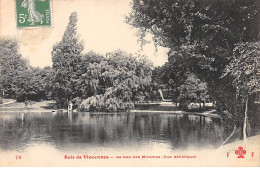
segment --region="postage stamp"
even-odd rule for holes
[[[16,10],[17,26],[18,28],[35,27],[47,27],[51,26],[52,21],[51,10],[51,0],[16,0]]]

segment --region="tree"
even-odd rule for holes
[[[241,123],[244,107],[241,103],[244,99],[235,101],[236,95],[236,89],[233,85],[233,78],[229,76],[222,78],[223,73],[227,65],[233,61],[233,51],[239,43],[253,42],[257,41],[259,30],[257,23],[259,23],[257,7],[257,0],[235,0],[231,1],[221,0],[188,0],[184,1],[180,0],[133,0],[131,13],[127,18],[127,22],[133,26],[139,28],[141,41],[149,33],[153,34],[154,43],[158,45],[170,48],[169,57],[170,65],[175,65],[174,58],[180,54],[184,57],[183,66],[196,75],[200,79],[206,82],[209,88],[210,93],[217,102],[218,109],[221,111],[227,110],[232,115],[239,114],[239,119],[234,119],[234,123],[243,129]],[[252,111],[252,108],[247,109]]]
[[[189,74],[190,72],[189,66],[191,61],[189,61],[187,56],[180,52],[176,53],[178,52],[169,51],[168,56],[169,54],[168,62],[167,62],[162,66],[157,74],[159,73],[160,75],[159,77],[160,81],[156,80],[159,82],[166,85],[171,94],[172,100],[172,101],[176,103],[181,101],[177,99],[180,94],[179,87],[184,84],[187,79]]]
[[[1,84],[6,96],[9,97],[15,97],[15,93],[16,89],[13,86],[14,82],[17,80],[17,76],[28,68],[28,65],[26,60],[22,58],[21,54],[19,52],[19,43],[16,39],[8,37],[2,37],[0,40],[0,46],[1,68],[0,66],[1,71],[0,84]]]
[[[192,103],[193,102],[197,103],[201,103],[201,102],[205,104],[206,100],[207,102],[209,98],[209,96],[207,88],[207,84],[203,82],[199,79],[193,74],[189,73],[187,76],[187,78],[183,84],[178,87],[179,94],[178,99],[178,100],[180,103],[181,108],[186,109],[188,109],[188,104]]]
[[[43,100],[48,98],[47,96],[48,94],[46,90],[46,88],[49,83],[48,77],[50,73],[50,68],[46,67],[42,69],[38,68],[30,67],[24,71],[20,71],[15,78],[12,83],[12,88],[14,91],[16,100],[18,101],[22,101],[29,100],[38,101]]]
[[[190,73],[188,68],[184,66],[186,61],[184,56],[176,56],[173,58],[168,62],[167,62],[161,67],[155,69],[156,72],[154,76],[154,80],[160,84],[166,84],[169,92],[170,92],[172,99],[173,102],[180,103],[180,107],[185,110],[188,109],[188,104],[194,102],[201,103],[201,102],[205,104],[205,102],[209,100],[209,96],[207,84],[201,80],[195,75],[192,73]]]
[[[243,137],[246,142],[247,131],[248,133],[247,127],[249,126],[248,122],[255,123],[254,119],[257,118],[257,113],[251,110],[248,110],[248,108],[252,108],[252,104],[253,104],[255,100],[254,95],[260,91],[260,57],[259,59],[260,53],[260,42],[253,43],[240,43],[234,48],[233,53],[232,60],[226,68],[223,74],[223,77],[232,77],[232,84],[236,91],[236,96],[235,98],[237,102],[242,105],[242,110],[244,110],[244,117],[243,122],[239,118],[241,117],[240,112],[237,112],[237,109],[234,109],[234,113],[233,118],[240,122],[240,124],[243,124]]]
[[[81,109],[86,111],[93,110],[113,111],[124,110],[129,109],[133,107],[133,101],[137,95],[143,94],[148,91],[151,83],[152,69],[151,71],[152,66],[150,61],[149,61],[143,56],[138,56],[136,57],[130,54],[128,54],[122,51],[115,51],[106,55],[106,58],[96,57],[101,59],[95,60],[91,60],[91,63],[87,64],[88,66],[83,75],[78,87],[81,91],[86,93],[82,95],[88,98],[82,101]],[[86,89],[90,89],[89,91]]]
[[[11,97],[20,101],[24,101],[25,99],[37,101],[47,98],[46,89],[47,84],[49,84],[49,78],[51,70],[50,66],[42,69],[38,68],[31,67],[26,60],[22,58],[21,54],[19,54],[19,43],[16,39],[10,38],[1,38],[0,42],[1,52],[0,50],[1,56],[1,83],[2,87],[5,92],[6,96]]]
[[[53,96],[56,101],[59,108],[67,106],[68,102],[78,95],[77,92],[76,85],[79,75],[80,65],[82,57],[83,45],[79,40],[77,36],[77,14],[75,12],[71,14],[68,25],[66,29],[62,39],[58,44],[54,45],[52,53],[53,69]]]
[[[161,46],[170,48],[169,60],[176,57],[180,53],[185,56],[187,61],[192,61],[185,63],[187,67],[201,79],[210,82],[214,82],[221,77],[223,71],[229,62],[232,55],[232,51],[238,42],[256,41],[259,32],[257,24],[257,9],[256,4],[257,0],[236,0],[232,1],[218,0],[188,0],[184,1],[178,0],[133,0],[131,13],[127,18],[127,22],[133,26],[139,28],[141,39],[143,39],[148,33],[152,33],[155,44]]]
[[[147,33],[152,33],[156,44],[166,47],[172,48],[175,46],[180,46],[184,44],[195,44],[197,42],[204,43],[200,46],[206,48],[206,45],[210,45],[210,41],[221,47],[221,43],[224,48],[228,46],[233,46],[235,42],[244,41],[248,41],[256,38],[258,33],[257,20],[257,10],[256,4],[257,0],[236,0],[232,1],[218,0],[171,0],[133,0],[131,14],[126,18],[128,23],[135,27],[139,28],[142,33],[140,35],[142,39]]]
[[[94,95],[101,93],[100,90],[103,92],[105,87],[102,88],[100,84],[99,85],[99,81],[103,81],[100,79],[101,69],[102,67],[104,70],[107,65],[105,64],[107,59],[104,57],[94,52],[90,52],[86,54],[85,54],[82,59],[79,73],[80,73],[80,76],[76,84],[76,87],[79,93],[79,97],[83,98],[87,98]],[[107,85],[105,84],[103,83],[103,85]]]

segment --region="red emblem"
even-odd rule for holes
[[[235,151],[235,154],[239,156],[236,158],[244,158],[243,154],[244,156],[246,154],[246,150],[242,149],[244,148],[240,146],[239,148],[238,146],[238,150]]]

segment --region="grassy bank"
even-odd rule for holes
[[[52,111],[52,107],[55,103],[55,101],[42,101],[40,102],[30,102],[26,107],[25,103],[21,102],[16,102],[8,104],[2,105],[0,105],[0,111],[10,112],[19,111],[29,111],[33,112],[35,111],[39,112],[40,111],[44,112],[48,111]]]

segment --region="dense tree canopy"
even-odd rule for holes
[[[42,69],[38,68],[30,67],[28,69],[20,72],[19,73],[13,83],[13,87],[16,97],[18,101],[30,100],[37,101],[41,100],[48,99],[48,94],[46,89],[50,82],[49,77],[51,69],[50,67],[46,67]]]
[[[249,122],[252,125],[259,126],[259,113],[256,112],[256,107],[258,107],[254,104],[256,93],[260,93],[260,47],[259,42],[248,42],[244,43],[240,43],[234,48],[231,62],[229,64],[224,71],[223,75],[223,79],[228,80],[228,82],[233,89],[226,93],[234,92],[229,97],[228,95],[225,104],[224,102],[220,103],[227,106],[225,107],[231,107],[232,113],[233,113],[232,118],[237,122],[243,123],[240,121],[243,120],[241,113],[245,113],[244,124],[244,134],[245,132],[245,126],[246,128],[245,122]]]
[[[202,46],[206,47],[208,41],[212,41],[218,45],[227,46],[227,43],[233,46],[236,42],[245,41],[250,41],[257,38],[258,31],[257,20],[257,8],[256,4],[257,0],[235,0],[231,1],[221,0],[133,0],[132,7],[132,12],[127,19],[128,23],[141,29],[139,30],[144,32],[143,36],[150,31],[154,36],[155,42],[159,45],[171,48],[175,46],[179,46],[187,43],[194,44],[197,42],[205,42]]]
[[[78,104],[82,100],[84,100],[81,109],[84,110],[94,109],[101,110],[112,110],[125,109],[125,106],[111,107],[108,105],[100,104],[106,100],[107,104],[121,102],[131,103],[134,97],[149,87],[151,80],[151,70],[152,66],[150,62],[142,56],[134,56],[119,50],[111,53],[107,53],[106,56],[102,56],[93,52],[90,52],[84,55],[82,53],[83,49],[83,45],[79,40],[76,33],[77,27],[77,14],[72,12],[69,23],[63,36],[62,41],[55,45],[52,52],[53,67],[52,78],[53,96],[60,108],[65,107],[71,101],[77,101]]]
[[[224,77],[229,75],[233,77],[233,86],[239,91],[243,91],[247,93],[244,95],[255,93],[260,90],[260,42],[253,43],[249,43],[247,42],[245,43],[241,43],[236,46],[233,51],[233,55],[231,61],[224,71],[223,77],[224,75]]]
[[[184,109],[188,109],[188,104],[193,102],[196,103],[204,103],[209,101],[210,97],[208,92],[208,88],[207,83],[206,83],[201,80],[187,69],[187,67],[183,67],[183,58],[182,57],[180,58],[174,62],[174,65],[170,65],[169,62],[165,63],[163,66],[155,68],[152,72],[156,72],[153,76],[156,82],[161,85],[166,85],[164,88],[168,89],[168,92],[173,102],[178,103],[180,103],[180,107]],[[177,59],[178,57],[177,56],[173,59]]]
[[[133,26],[139,28],[141,41],[147,34],[152,33],[155,44],[161,46],[170,48],[169,55],[169,68],[174,67],[180,63],[181,67],[196,75],[201,80],[207,82],[209,92],[217,103],[218,109],[222,111],[228,110],[232,119],[240,127],[247,119],[242,116],[249,110],[253,111],[252,104],[245,104],[254,102],[252,97],[247,97],[254,94],[258,86],[256,82],[259,81],[259,75],[256,70],[260,70],[255,58],[259,55],[259,50],[255,43],[257,40],[259,32],[259,11],[257,11],[258,0],[175,0],[133,0],[132,7],[132,11],[127,18],[127,22]],[[183,62],[177,62],[181,57]],[[239,95],[242,90],[245,95]]]
[[[0,45],[1,69],[1,75],[0,80],[1,80],[0,84],[1,84],[6,96],[9,97],[14,97],[16,89],[13,87],[14,81],[16,81],[19,74],[24,71],[28,69],[28,65],[26,60],[22,58],[21,54],[19,52],[19,43],[16,39],[4,37],[0,39]]]
[[[42,69],[38,68],[31,67],[26,60],[22,58],[21,54],[19,52],[19,43],[16,39],[10,38],[1,38],[0,43],[1,52],[0,50],[1,62],[1,85],[2,85],[1,89],[5,91],[5,97],[17,99],[19,101],[29,100],[33,100],[37,101],[42,99],[46,99],[48,95],[46,89],[50,82],[50,75],[51,69],[50,67],[46,67]]]
[[[183,109],[187,109],[188,104],[193,102],[196,103],[207,103],[205,102],[209,101],[209,96],[207,88],[207,84],[199,79],[193,74],[189,74],[188,73],[187,78],[183,84],[182,84],[177,88],[179,92],[178,101]]]
[[[135,27],[138,27],[142,34],[140,34],[142,39],[143,37],[150,32],[153,36],[156,44],[162,46],[167,47],[171,49],[169,59],[174,58],[177,53],[180,53],[186,56],[187,60],[192,60],[192,62],[186,62],[191,70],[201,78],[206,78],[210,81],[213,81],[221,76],[224,68],[229,63],[232,52],[238,42],[256,41],[259,30],[257,24],[257,13],[256,0],[236,0],[232,1],[222,0],[143,0],[133,0],[132,12],[127,18],[127,22]]]
[[[114,51],[116,52],[108,53],[103,59],[99,56],[95,57],[94,58],[92,54],[92,60],[89,60],[88,56],[83,60],[89,61],[87,69],[85,70],[81,80],[79,86],[80,91],[83,92],[83,97],[90,97],[83,101],[81,108],[83,110],[98,110],[115,111],[129,109],[133,107],[132,102],[137,95],[144,95],[151,83],[152,69],[151,71],[152,65],[147,59],[142,56],[138,56],[136,57],[130,54],[128,54],[122,51]]]

